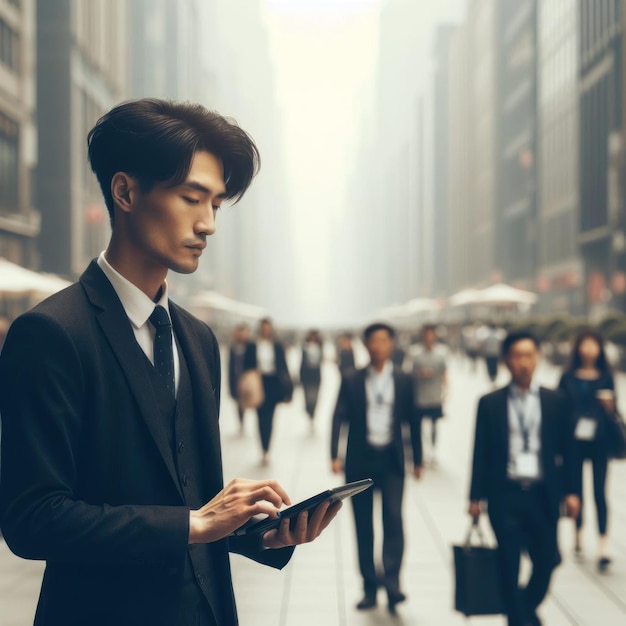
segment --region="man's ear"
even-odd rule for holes
[[[122,211],[127,213],[131,211],[137,194],[138,183],[133,177],[124,172],[116,172],[112,178],[111,183],[111,192],[115,205]]]

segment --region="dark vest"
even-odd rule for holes
[[[190,376],[183,352],[179,348],[180,379],[176,398],[167,390],[155,369],[146,359],[155,396],[161,411],[160,415],[175,461],[179,483],[187,506],[191,509],[198,509],[207,502],[204,496],[207,492],[205,481],[207,466],[204,462],[198,441]],[[198,615],[208,613],[214,624],[226,625],[232,622],[230,604],[232,593],[230,585],[225,585],[222,576],[217,581],[212,573],[224,570],[223,560],[219,560],[211,544],[196,544],[189,547],[183,575],[179,625],[183,626],[199,624]]]

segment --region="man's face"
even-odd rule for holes
[[[261,337],[265,339],[270,339],[272,336],[272,327],[271,323],[267,322],[263,322],[261,325],[260,330]]]
[[[426,331],[425,330],[423,337],[423,341],[424,345],[428,348],[432,348],[435,344],[436,340],[436,336],[435,332],[431,329],[430,329]]]
[[[394,341],[386,330],[382,329],[374,332],[367,341],[366,346],[370,356],[371,361],[375,363],[380,363],[390,358],[394,345]]]
[[[195,152],[187,178],[180,185],[172,186],[160,181],[147,193],[137,189],[135,202],[128,213],[127,224],[128,239],[135,253],[139,252],[140,260],[148,266],[158,265],[185,274],[194,272],[198,266],[199,259],[206,244],[206,238],[215,232],[215,216],[225,193],[222,163],[217,157],[205,151]]]
[[[506,364],[512,375],[513,382],[523,388],[528,388],[531,383],[533,375],[537,365],[539,356],[537,347],[532,339],[522,339],[512,345],[505,360]]]

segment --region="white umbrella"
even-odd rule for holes
[[[524,305],[531,305],[536,303],[537,299],[537,295],[532,292],[518,289],[506,284],[500,283],[489,287],[481,291],[479,301],[481,304],[502,305],[509,305],[513,304]]]
[[[454,307],[467,305],[472,304],[476,304],[481,302],[481,291],[476,289],[469,288],[460,291],[455,294],[448,299],[448,304]]]
[[[70,285],[71,283],[55,275],[38,273],[15,264],[3,258],[0,258],[0,294],[25,295],[31,294],[44,295],[50,295]]]

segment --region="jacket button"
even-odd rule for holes
[[[182,482],[185,487],[188,485],[189,481],[189,479],[187,475],[185,474],[183,474],[182,478]]]
[[[180,441],[178,444],[178,452],[181,453],[182,453],[185,447],[184,442]]]

